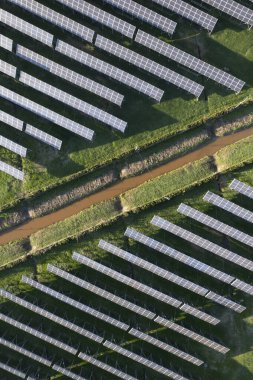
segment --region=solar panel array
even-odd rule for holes
[[[147,342],[163,350],[181,358],[182,359],[187,361],[198,366],[202,365],[204,362],[201,360],[196,358],[191,355],[188,354],[183,351],[176,348],[153,337],[140,331],[133,328],[129,329],[129,333],[137,338]]]
[[[1,34],[0,35],[0,47],[1,47],[7,50],[12,51],[13,46],[13,42],[12,39],[9,38]]]
[[[119,131],[124,132],[127,125],[126,122],[112,115],[107,112],[92,105],[51,85],[36,78],[22,71],[19,80],[23,83],[43,93],[76,109],[85,114],[106,124]]]
[[[27,22],[20,18],[2,9],[0,9],[0,22],[1,22],[37,40],[51,47],[53,43],[53,35],[33,25],[29,22]]]
[[[23,355],[30,358],[31,359],[43,364],[45,365],[47,364],[45,364],[47,360],[40,356],[32,352],[9,341],[5,339],[0,337],[0,344]],[[51,364],[52,363],[48,361],[48,363],[49,363]]]
[[[0,362],[0,369],[1,369],[9,373],[13,374],[17,377],[24,379],[26,378],[26,374],[23,372],[4,363]]]
[[[78,356],[78,357],[87,362],[113,375],[125,380],[137,380],[136,378],[129,375],[123,372],[118,369],[111,366],[91,356],[86,354],[87,353],[80,352]]]
[[[149,368],[159,373],[169,377],[172,379],[177,380],[187,380],[186,378],[150,360],[146,358],[136,354],[126,349],[107,340],[102,344],[106,347],[128,358]]]
[[[139,232],[132,228],[127,228],[124,235],[137,241],[168,256],[193,268],[209,275],[226,283],[230,284],[235,278],[202,262],[187,255],[169,246],[162,243]],[[151,224],[169,231],[170,226],[173,224],[169,222],[157,216],[154,216],[151,221]]]
[[[84,76],[61,65],[35,52],[20,45],[17,45],[16,54],[21,57],[32,62],[42,67],[52,73],[74,84],[95,94],[103,98],[120,106],[123,102],[124,96],[109,88]]]
[[[23,121],[1,110],[0,111],[0,121],[1,121],[8,125],[21,131],[23,130]]]
[[[4,173],[8,174],[17,179],[22,180],[24,179],[24,172],[21,171],[15,168],[10,165],[5,163],[2,161],[0,161],[0,171],[4,172]]]
[[[250,211],[238,205],[219,196],[209,191],[208,191],[203,198],[206,201],[214,205],[219,207],[224,210],[225,210],[251,223],[253,223],[253,212]]]
[[[191,243],[204,249],[211,252],[216,255],[231,262],[251,271],[253,271],[253,262],[231,251],[220,246],[189,231],[181,227],[177,226],[177,228],[169,228],[168,231],[186,240]]]
[[[146,285],[120,273],[107,267],[92,260],[75,252],[73,253],[73,259],[83,264],[88,266],[93,269],[129,286],[162,302],[185,311],[188,305],[168,295],[154,289]],[[189,307],[187,313],[214,325],[218,324],[219,320],[193,307]]]
[[[1,146],[23,157],[26,157],[27,149],[20,145],[0,135],[0,146]]]
[[[81,0],[56,0],[60,3],[71,8],[80,13],[90,18],[94,21],[96,21],[130,38],[132,38],[135,32],[136,27],[127,22],[120,19],[109,13],[104,11],[97,7],[85,1]]]
[[[45,132],[34,127],[30,125],[26,124],[25,133],[26,133],[35,138],[55,148],[59,150],[61,149],[62,141]]]
[[[253,26],[253,11],[249,8],[244,6],[233,0],[201,0],[205,3],[212,6],[221,11],[243,22],[248,25]]]
[[[0,59],[0,72],[4,73],[5,74],[14,78],[16,77],[16,67],[11,64],[8,63]]]
[[[93,42],[94,31],[73,20],[34,0],[9,0],[10,2],[18,5],[36,15],[39,16],[57,26],[72,33],[89,42]]]
[[[118,320],[98,311],[69,297],[65,296],[64,294],[60,293],[25,276],[22,276],[22,282],[27,284],[55,298],[77,309],[97,318],[107,323],[117,327],[120,329],[127,331],[130,327],[128,325]]]
[[[220,222],[216,219],[209,216],[193,208],[182,203],[178,208],[178,211],[182,214],[190,217],[195,220],[200,222],[201,223],[218,231],[219,232],[231,237],[236,240],[241,242],[249,246],[253,247],[253,237],[243,232],[239,231],[239,230],[224,223]]]
[[[83,288],[92,292],[93,293],[118,305],[134,312],[149,319],[153,319],[155,316],[155,314],[143,308],[116,295],[98,287],[69,273],[58,268],[48,263],[47,270],[52,273],[53,273],[62,278]]]
[[[204,88],[203,86],[171,70],[166,67],[161,65],[154,61],[110,40],[100,35],[97,35],[95,45],[101,49],[122,59],[144,70],[179,87],[198,97],[200,96]]]
[[[177,24],[173,21],[151,10],[132,0],[104,0],[105,2],[110,4],[131,15],[154,26],[163,31],[169,34],[173,34],[175,30]]]
[[[69,378],[76,380],[88,380],[86,379],[85,378],[70,371],[65,368],[62,367],[56,364],[55,363],[52,367],[54,370]]]
[[[117,256],[150,272],[160,277],[178,285],[193,292],[206,298],[210,299],[210,291],[204,287],[175,274],[164,269],[140,258],[109,243],[103,240],[99,240],[99,246],[105,250]],[[214,293],[212,299],[218,303],[235,311],[241,313],[246,308],[238,304],[219,295]]]
[[[145,95],[146,95],[155,100],[160,101],[164,93],[162,90],[140,79],[135,76],[128,73],[110,64],[88,54],[62,41],[58,40],[55,49],[59,52],[99,72],[108,76],[113,79],[130,87]]]
[[[38,104],[31,100],[8,89],[0,85],[0,97],[2,97],[40,116],[43,118],[47,119],[56,124],[76,134],[89,140],[92,140],[95,132],[91,130],[63,116],[62,116],[55,112],[50,110],[45,107]]]
[[[202,75],[215,81],[236,92],[240,92],[244,86],[245,82],[235,77],[230,74],[207,63],[198,58],[175,47],[139,29],[136,35],[135,41],[150,49],[155,51],[193,70]]]
[[[182,16],[192,21],[206,29],[211,32],[214,28],[218,20],[218,19],[199,9],[181,0],[151,0],[161,6],[173,11],[181,16]]]
[[[251,199],[253,199],[253,187],[250,186],[245,184],[242,182],[235,179],[234,179],[229,186],[230,188],[246,196]]]
[[[103,339],[99,336],[73,323],[66,320],[31,303],[21,298],[16,296],[9,292],[4,290],[5,289],[0,289],[0,296],[1,296],[27,309],[60,325],[85,337],[98,343],[102,343]]]

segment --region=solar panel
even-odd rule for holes
[[[184,306],[181,301],[169,296],[146,285],[120,273],[90,259],[75,252],[74,252],[72,256],[73,259],[83,264],[88,266],[93,269],[129,286],[162,302],[172,306],[176,308],[180,308],[180,309]],[[203,312],[200,312],[197,308],[192,308],[192,310],[189,309],[191,314],[194,315],[196,314],[198,318],[208,321],[212,321],[209,323],[215,324],[219,323],[219,320]]]
[[[110,253],[142,268],[162,278],[167,280],[180,286],[204,297],[210,299],[210,291],[206,288],[175,274],[164,269],[127,252],[101,239],[98,246]],[[230,300],[227,300],[226,298],[212,292],[213,296],[214,294],[213,300],[218,303],[241,313],[245,308]]]
[[[51,47],[53,43],[53,35],[35,26],[30,23],[25,21],[14,15],[2,9],[0,9],[0,22],[1,22],[35,39]]]
[[[148,23],[169,34],[173,34],[175,30],[177,24],[173,21],[151,10],[132,0],[103,0],[107,3],[114,6],[127,13],[128,13],[137,18]]]
[[[16,67],[0,59],[0,70],[1,72],[14,78],[16,77]]]
[[[92,43],[94,35],[94,31],[73,20],[34,0],[8,0],[12,3],[16,4],[25,9],[36,15],[69,32],[85,40]]]
[[[7,87],[0,86],[0,96],[38,115],[74,133],[89,140],[92,140],[95,132],[65,117],[60,115],[55,112],[50,110],[45,107],[38,104],[33,101],[6,88]]]
[[[168,9],[173,11],[181,16],[182,16],[192,21],[206,29],[210,32],[212,32],[218,20],[218,19],[212,16],[207,13],[202,11],[195,7],[181,0],[151,0],[154,2]]]
[[[19,80],[23,83],[61,102],[74,108],[85,114],[106,124],[119,131],[124,132],[127,125],[126,122],[86,102],[77,98],[76,97],[57,88],[30,75],[24,72],[21,72]]]
[[[38,129],[30,125],[26,124],[26,127],[25,132],[31,136],[53,147],[59,150],[61,149],[62,141],[45,132]]]
[[[21,131],[23,130],[23,121],[5,112],[0,110],[0,121],[1,121],[8,125]]]
[[[235,279],[233,283],[232,282],[232,286],[233,286],[238,289],[248,294],[253,295],[253,286],[248,284],[249,283],[245,283],[245,282],[238,279]]]
[[[71,371],[58,365],[54,364],[52,367],[54,370],[69,378],[76,380],[88,380],[83,377],[74,373]]]
[[[235,278],[200,261],[170,247],[137,231],[131,228],[127,228],[124,235],[129,237],[147,246],[160,252],[193,268],[197,270],[207,274],[226,283],[230,284]],[[151,224],[164,229],[170,232],[170,230],[178,227],[157,216],[154,216],[151,222]]]
[[[230,188],[250,198],[251,199],[253,199],[253,187],[250,186],[245,184],[242,182],[235,179],[234,179],[229,186]]]
[[[176,380],[187,380],[186,378],[150,360],[146,358],[136,354],[134,352],[127,350],[126,349],[107,340],[102,344],[106,347],[130,359],[151,369],[153,369],[152,370]]]
[[[105,86],[71,70],[35,52],[20,45],[17,45],[16,54],[20,57],[32,62],[55,75],[56,75],[78,86],[99,96],[109,101],[121,106],[124,99],[124,96]]]
[[[144,94],[157,101],[160,101],[164,93],[162,90],[140,79],[135,76],[128,73],[110,64],[88,54],[62,41],[58,40],[55,49],[59,52],[75,60],[80,63],[89,67],[105,75],[138,91],[139,92]]]
[[[0,47],[1,47],[12,52],[13,42],[11,39],[1,34],[0,35]]]
[[[48,365],[49,367],[51,364],[51,362],[41,356],[40,356],[13,343],[5,339],[0,337],[0,344],[23,355],[42,364],[47,365],[46,363],[50,363]]]
[[[182,214],[188,216],[193,219],[219,232],[231,237],[236,240],[241,242],[249,246],[253,247],[253,237],[243,232],[239,231],[239,230],[224,223],[220,222],[216,219],[205,214],[193,208],[182,203],[178,208],[178,211]]]
[[[209,191],[208,191],[203,198],[206,201],[214,205],[219,207],[224,210],[225,210],[251,223],[253,223],[253,212],[250,211],[238,205],[219,196]]]
[[[65,296],[65,295],[54,290],[33,280],[32,279],[25,276],[22,276],[22,282],[27,284],[59,300],[77,309],[95,317],[107,323],[119,328],[120,329],[127,331],[129,327],[128,325],[118,320],[98,311],[69,297]]]
[[[253,26],[253,12],[251,9],[240,4],[235,1],[231,0],[201,0],[205,3],[212,6],[221,11],[241,21],[250,26]]]
[[[138,67],[168,82],[173,84],[178,87],[183,89],[199,98],[204,88],[203,86],[185,77],[154,61],[110,40],[100,35],[97,35],[95,45],[101,49]]]
[[[169,223],[168,224],[166,230],[180,237],[185,240],[198,246],[206,250],[231,262],[247,269],[253,272],[253,262],[233,252],[207,240],[187,230],[182,228],[183,227],[176,226],[176,228],[170,228],[169,225],[172,225],[171,222],[165,221]],[[162,228],[165,228],[164,224]]]
[[[16,296],[11,293],[4,290],[5,289],[0,289],[0,296],[1,296],[33,312],[54,322],[60,325],[85,337],[98,343],[102,343],[103,339],[99,336],[73,323],[68,321],[33,304],[24,300],[21,298]]]
[[[223,354],[225,354],[230,350],[226,347],[222,346],[222,345],[207,338],[195,332],[175,323],[175,322],[171,321],[159,316],[157,316],[154,321],[159,324],[172,330],[187,337],[187,338],[191,339],[212,349]]]
[[[56,0],[59,2],[90,18],[94,21],[96,21],[130,38],[132,38],[135,32],[136,27],[132,25],[127,22],[120,19],[107,12],[106,12],[95,6],[85,1],[81,0]]]
[[[96,359],[91,356],[87,355],[86,353],[80,352],[78,356],[78,357],[87,362],[113,375],[125,380],[137,380],[136,378],[129,375],[123,372],[118,369],[107,364]]]
[[[13,374],[18,377],[24,379],[26,378],[26,374],[23,372],[4,363],[0,362],[0,369],[1,369],[9,373]]]
[[[148,48],[172,60],[181,64],[206,77],[211,79],[224,86],[236,92],[240,92],[244,86],[245,82],[218,68],[205,62],[200,59],[173,46],[139,29],[136,35],[135,41]]]
[[[41,340],[48,343],[60,348],[74,355],[78,352],[77,351],[76,349],[58,340],[53,338],[50,336],[41,332],[22,323],[1,313],[0,314],[0,320],[5,322],[12,326],[13,326],[22,331],[36,337]],[[42,363],[48,366],[51,366],[52,362],[48,361],[50,360],[43,359]]]
[[[1,146],[23,157],[26,157],[27,149],[20,145],[0,135],[0,146]]]
[[[0,161],[0,171],[4,172],[4,173],[8,174],[17,179],[22,180],[24,179],[24,172],[21,171],[15,168],[10,165],[5,163],[2,161]]]
[[[185,352],[174,347],[155,338],[151,336],[133,328],[129,329],[129,333],[137,338],[145,341],[165,351],[177,356],[178,357],[191,363],[198,366],[202,365],[204,362],[201,360],[189,354],[185,353]]]
[[[155,314],[146,309],[143,308],[116,295],[98,287],[73,275],[54,266],[55,265],[48,264],[47,269],[50,272],[55,274],[60,277],[85,289],[116,304],[134,312],[149,319],[153,319],[155,316]]]

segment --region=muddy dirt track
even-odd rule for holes
[[[179,168],[189,163],[200,159],[209,155],[213,155],[221,149],[240,140],[253,135],[253,127],[249,128],[231,135],[220,137],[194,151],[140,175],[123,180],[105,189],[91,195],[81,200],[77,201],[72,204],[50,214],[37,218],[33,219],[6,232],[0,233],[0,245],[6,244],[12,241],[18,240],[27,237],[36,232],[48,226],[65,219],[97,203],[110,199],[138,186],[151,179]]]

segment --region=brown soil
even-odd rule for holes
[[[93,205],[112,198],[121,194],[140,185],[148,180],[179,168],[189,163],[200,159],[206,156],[213,155],[222,148],[226,146],[253,135],[253,127],[234,134],[217,138],[208,144],[194,151],[176,159],[164,165],[158,167],[138,176],[134,177],[128,178],[109,187],[74,203],[51,214],[36,218],[7,232],[0,234],[0,245],[6,244],[12,241],[18,240],[27,237],[36,232],[50,225],[63,220]]]

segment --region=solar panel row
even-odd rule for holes
[[[88,266],[93,269],[108,276],[145,294],[162,302],[177,308],[184,310],[186,305],[180,301],[168,295],[154,289],[146,285],[120,273],[107,267],[92,260],[75,252],[73,253],[73,259],[83,264]],[[188,309],[190,314],[196,317],[214,325],[219,323],[219,320],[193,307]]]
[[[73,20],[34,0],[9,0],[10,2],[15,4],[44,19],[59,27],[64,29],[81,38],[89,42],[93,42],[94,31]]]
[[[249,8],[242,5],[233,0],[201,0],[205,3],[212,6],[221,11],[243,22],[248,25],[253,26],[253,11]]]
[[[22,282],[27,284],[45,293],[60,301],[65,303],[77,309],[97,318],[105,322],[125,331],[129,329],[128,325],[118,320],[98,311],[69,297],[65,296],[65,295],[54,290],[33,280],[32,279],[25,276],[22,276]]]
[[[139,92],[144,94],[155,100],[160,101],[164,93],[162,90],[140,79],[135,76],[128,73],[110,64],[88,54],[62,41],[57,40],[56,49],[59,52],[75,60],[80,63],[89,67],[105,75],[138,91]]]
[[[30,125],[26,124],[25,133],[26,133],[35,138],[55,148],[59,150],[61,149],[62,141],[45,132],[38,129]]]
[[[59,2],[90,18],[94,21],[96,21],[130,38],[132,38],[135,32],[136,27],[127,22],[122,20],[107,12],[106,12],[99,8],[85,1],[81,0],[56,0]]]
[[[250,186],[245,184],[242,182],[235,179],[234,179],[229,186],[230,188],[246,196],[251,199],[253,199],[253,187]]]
[[[166,376],[170,377],[171,379],[178,380],[187,380],[186,378],[150,360],[146,358],[136,354],[126,349],[107,340],[102,344],[106,347],[126,357],[155,371]]]
[[[138,232],[131,228],[127,228],[124,235],[129,237],[143,244],[160,252],[193,268],[209,275],[226,283],[230,284],[235,278],[202,262],[176,250],[162,243],[143,234]],[[169,231],[174,227],[176,228],[177,226],[172,225],[172,223],[166,221],[158,216],[154,216],[151,222],[151,224]]]
[[[136,35],[135,41],[148,48],[187,67],[200,74],[215,81],[220,84],[236,92],[240,92],[244,86],[245,82],[235,77],[230,74],[207,63],[198,58],[175,47],[139,29]]]
[[[204,88],[203,86],[171,70],[166,67],[161,65],[154,61],[110,40],[98,34],[95,41],[95,46],[96,46],[103,50],[136,66],[168,82],[173,84],[178,87],[183,89],[199,98]]]
[[[53,43],[53,35],[35,26],[28,22],[27,22],[20,18],[2,9],[0,9],[0,22],[1,22],[35,39],[51,47]]]
[[[0,161],[0,171],[4,172],[4,173],[8,174],[17,179],[22,180],[24,179],[24,172],[21,171],[15,168],[10,165],[5,163],[2,161]]]
[[[23,157],[26,157],[27,149],[20,145],[0,135],[0,146],[1,146]]]
[[[211,32],[214,28],[218,20],[218,19],[199,9],[181,0],[151,0],[154,2],[158,4],[163,7],[173,11],[178,14],[192,21],[206,29]]]
[[[8,89],[6,87],[0,86],[0,96],[38,115],[76,134],[89,140],[92,140],[94,135],[94,131],[90,130],[90,129],[54,112],[45,107],[38,104],[31,100]]]
[[[76,109],[85,114],[106,124],[119,131],[124,132],[127,125],[126,122],[86,102],[55,87],[32,76],[22,71],[20,75],[19,81],[23,83],[51,97],[67,105]]]
[[[56,364],[55,363],[52,367],[54,370],[71,379],[78,380],[87,380],[87,379],[70,371],[67,369],[60,366]]]
[[[16,67],[11,64],[8,63],[0,59],[0,71],[5,74],[14,78],[16,77]]]
[[[163,31],[169,34],[173,34],[175,30],[177,24],[173,21],[151,10],[132,0],[104,0],[105,2],[110,4],[131,15],[154,26]]]
[[[123,102],[124,96],[118,93],[99,83],[94,81],[51,60],[35,52],[20,45],[17,45],[16,54],[21,57],[38,65],[56,75],[74,84],[95,94],[99,96],[120,106]]]
[[[26,378],[26,374],[23,372],[4,363],[0,362],[0,369],[1,369],[11,374],[13,374],[18,377],[24,379]]]
[[[102,343],[103,339],[99,336],[79,326],[60,317],[39,307],[39,306],[33,304],[21,298],[16,296],[11,293],[4,290],[5,289],[0,289],[0,296],[1,296],[15,303],[16,304],[21,306],[28,310],[29,310],[64,327],[85,337],[98,343]]]
[[[12,51],[13,45],[13,43],[12,39],[9,38],[1,34],[0,35],[0,47],[1,47],[9,51]]]
[[[250,211],[238,205],[219,196],[209,191],[208,191],[203,198],[206,201],[214,205],[219,207],[224,210],[225,210],[251,223],[253,223],[253,212]]]
[[[23,126],[24,122],[19,119],[1,110],[0,111],[0,121],[1,121],[8,125],[21,131],[23,130]]]
[[[239,230],[224,223],[220,222],[216,219],[205,214],[193,208],[182,203],[178,208],[178,211],[182,214],[188,216],[193,219],[219,232],[231,237],[236,240],[241,242],[249,246],[253,247],[253,237]]]

